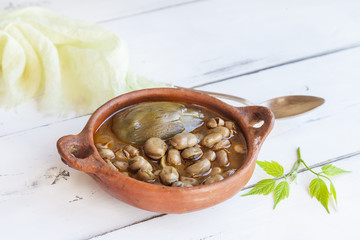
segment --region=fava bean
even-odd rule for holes
[[[171,166],[166,166],[168,167],[163,168],[160,173],[160,178],[163,184],[167,185],[171,185],[174,182],[178,181],[179,177],[179,174],[175,168]]]
[[[222,148],[227,148],[231,146],[231,142],[227,139],[224,139],[214,145],[212,148],[212,149],[216,151],[217,150],[224,149]]]
[[[144,147],[145,154],[149,157],[153,159],[158,159],[162,158],[165,154],[167,150],[167,146],[164,141],[159,138],[153,137],[151,138],[150,138],[145,142]]]
[[[218,174],[216,175],[210,176],[210,177],[206,179],[204,183],[205,185],[213,183],[218,182],[224,179],[224,177]]]
[[[124,171],[127,170],[127,169],[129,165],[127,162],[119,161],[115,161],[114,163],[113,161],[113,165],[119,169],[120,171]]]
[[[182,161],[180,153],[177,149],[171,149],[168,151],[167,158],[167,162],[172,165],[174,166],[182,164],[181,163],[181,159]]]
[[[190,133],[178,133],[180,134],[176,134],[170,141],[170,144],[175,148],[179,150],[183,150],[183,149],[195,146],[198,142],[198,138],[194,134]]]
[[[207,159],[203,159],[189,166],[186,170],[189,175],[193,177],[195,176],[199,176],[204,174],[210,170],[211,164],[209,160]]]
[[[153,169],[151,165],[144,157],[140,156],[136,156],[130,160],[129,169],[130,170],[134,172],[136,172],[140,169],[146,169],[151,171]]]
[[[247,150],[244,145],[240,144],[235,144],[233,147],[234,151],[237,153],[242,154],[246,154],[247,152]]]
[[[216,160],[220,166],[227,166],[229,163],[228,156],[225,150],[221,150],[216,152]]]
[[[123,149],[123,151],[125,155],[128,159],[132,158],[136,156],[139,156],[140,155],[140,151],[136,148],[130,145],[126,145]]]
[[[214,151],[210,150],[206,150],[203,155],[202,158],[205,158],[211,161],[214,161],[216,158],[216,153]]]
[[[103,159],[113,159],[115,156],[114,152],[112,150],[104,148],[100,148],[102,149],[98,149],[98,151],[100,155]]]
[[[197,159],[203,154],[202,150],[198,147],[189,147],[191,148],[186,148],[186,149],[182,151],[181,156],[186,159]]]
[[[213,129],[209,132],[212,133],[219,133],[221,134],[223,138],[228,138],[230,135],[230,130],[228,128],[224,127],[217,127]]]
[[[187,177],[183,176],[181,176],[180,179],[183,183],[192,185],[193,186],[198,185],[198,181],[194,178]]]
[[[139,169],[136,175],[136,178],[142,181],[149,182],[151,182],[155,180],[155,175],[150,171],[152,170],[146,169]]]
[[[236,172],[236,169],[231,169],[227,171],[222,174],[224,178],[225,177],[228,177],[232,175]]]
[[[218,117],[214,117],[216,118],[211,118],[207,123],[207,127],[211,128],[215,128],[220,126],[224,126],[224,120]]]
[[[116,157],[121,160],[128,160],[127,156],[125,155],[122,149],[121,149],[117,151],[116,150],[115,155]]]
[[[221,173],[222,171],[223,170],[219,167],[213,167],[211,172],[210,175],[216,175]]]
[[[211,133],[204,137],[204,139],[202,141],[202,145],[210,148],[215,144],[222,140],[222,134],[218,133]]]
[[[236,130],[235,123],[231,121],[225,121],[225,122],[224,126],[230,130],[230,131],[232,135],[235,130]]]

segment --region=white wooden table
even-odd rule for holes
[[[95,22],[123,37],[129,45],[132,66],[136,72],[156,80],[194,88],[231,94],[247,98],[258,103],[274,97],[293,94],[316,95],[326,99],[326,103],[318,109],[297,117],[276,121],[274,129],[266,141],[259,156],[258,160],[275,160],[282,164],[288,172],[296,159],[296,147],[301,146],[304,160],[311,166],[321,166],[329,162],[353,173],[338,176],[333,178],[338,194],[338,208],[331,204],[329,216],[318,201],[309,197],[308,186],[313,176],[307,171],[300,174],[296,184],[292,184],[289,198],[281,202],[276,210],[272,210],[273,200],[271,196],[259,196],[241,197],[255,182],[268,177],[258,166],[247,187],[232,198],[211,208],[183,215],[160,214],[137,209],[113,198],[106,193],[86,174],[69,168],[61,162],[55,146],[57,139],[64,135],[78,133],[90,116],[66,117],[48,116],[37,111],[33,102],[10,111],[0,110],[0,239],[195,239],[360,239],[358,220],[360,212],[360,140],[360,2],[356,0],[351,1],[311,0],[293,1],[281,0],[270,1],[206,0],[152,0],[144,1],[108,0],[104,1],[36,0],[28,2],[21,0],[6,1],[1,0],[0,9],[18,8],[39,5],[70,16]]]

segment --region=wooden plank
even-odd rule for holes
[[[274,2],[262,1],[261,2],[229,0],[223,1],[215,0],[213,1],[202,1],[191,4],[152,13],[105,23],[103,25],[121,35],[129,44],[133,68],[142,75],[164,82],[171,82],[185,86],[193,86],[208,82],[224,79],[254,71],[283,64],[287,62],[327,53],[331,50],[359,46],[360,41],[360,31],[357,26],[360,21],[360,15],[355,13],[360,6],[360,1],[330,2],[324,0],[315,2],[307,0],[297,4],[283,0],[278,0]]]
[[[23,8],[28,7],[44,7],[62,14],[69,15],[76,18],[87,20],[93,22],[99,22],[108,21],[112,19],[118,19],[135,16],[141,14],[145,14],[150,12],[163,10],[169,8],[180,6],[184,4],[190,4],[197,1],[195,0],[174,0],[170,1],[162,0],[133,1],[121,0],[104,0],[100,2],[96,0],[78,1],[64,0],[60,1],[54,0],[36,0],[32,1],[20,0],[13,0],[11,1],[6,1],[0,2],[0,9],[6,10]]]
[[[271,197],[239,198],[240,193],[231,199],[219,205],[199,212],[183,215],[170,215],[160,217],[156,214],[134,208],[114,199],[100,189],[92,179],[84,174],[66,167],[60,160],[55,147],[56,140],[63,135],[78,133],[86,123],[88,116],[61,122],[11,135],[0,137],[0,143],[3,161],[0,161],[0,211],[4,217],[0,219],[0,225],[5,226],[1,236],[19,238],[30,234],[45,238],[72,239],[87,238],[101,235],[106,238],[118,235],[124,237],[132,235],[136,238],[146,232],[153,234],[161,227],[164,232],[160,237],[169,238],[169,234],[177,229],[187,229],[183,236],[173,236],[185,239],[203,238],[212,235],[233,238],[259,232],[258,225],[268,229],[275,226],[269,223],[269,219],[274,219],[273,224],[289,221],[290,213],[295,207],[294,214],[300,216],[295,222],[308,218],[309,214],[315,211],[315,216],[323,220],[326,215],[316,201],[309,198],[305,187],[308,183],[307,179],[299,178],[297,186],[289,199],[280,205],[276,212],[271,210],[272,202]],[[360,131],[360,114],[360,104],[356,94],[359,72],[356,62],[360,55],[360,49],[349,51],[248,76],[240,82],[236,80],[210,85],[203,89],[243,94],[250,99],[259,102],[265,99],[284,94],[299,93],[313,94],[325,97],[327,102],[324,106],[305,115],[299,117],[276,122],[275,128],[264,145],[258,159],[263,160],[275,160],[280,162],[288,172],[296,158],[295,152],[297,145],[302,147],[304,160],[310,165],[322,162],[337,156],[360,151],[356,140]],[[357,174],[351,174],[337,179],[345,179],[343,184],[335,183],[339,193],[342,212],[337,215],[335,222],[339,223],[352,214],[350,207],[356,204],[350,199],[358,200],[359,192],[351,192],[345,183],[359,181]],[[268,177],[261,169],[257,168],[249,184],[253,184],[262,179]],[[358,157],[354,157],[350,165],[343,165],[344,168],[356,172],[359,167]],[[337,229],[348,230],[346,226],[340,224]],[[64,170],[69,171],[70,177],[60,173]],[[213,220],[208,216],[224,216]],[[244,224],[239,234],[238,224]],[[133,224],[143,220],[147,224]],[[19,226],[23,226],[21,231],[17,231]],[[146,220],[155,217],[151,222]],[[274,84],[281,88],[273,88]],[[272,84],[267,80],[272,78]],[[349,236],[354,232],[348,231]],[[342,166],[340,162],[335,165]]]

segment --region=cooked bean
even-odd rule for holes
[[[224,126],[230,130],[230,131],[232,135],[235,130],[236,130],[235,123],[231,121],[225,121],[225,122]]]
[[[130,145],[126,145],[123,149],[123,151],[125,155],[128,159],[131,158],[136,157],[134,156],[138,156],[140,155],[140,151],[136,148]]]
[[[108,144],[96,143],[95,145],[97,149],[107,149],[108,148],[107,145]]]
[[[174,182],[178,181],[179,177],[179,174],[175,168],[171,166],[166,166],[168,167],[163,168],[160,173],[160,178],[163,184],[167,185],[171,185]]]
[[[167,162],[170,164],[175,166],[176,165],[180,165],[181,163],[181,159],[182,161],[180,153],[177,149],[170,149],[167,154]]]
[[[162,158],[165,154],[167,149],[167,146],[164,141],[159,138],[152,137],[147,140],[144,145],[144,150],[147,156],[153,159],[158,159]]]
[[[99,148],[106,148],[111,149],[113,147],[114,143],[114,141],[111,136],[107,135],[103,135],[97,138],[97,142],[96,146]]]
[[[98,151],[100,155],[103,159],[111,159],[115,157],[115,155],[113,151],[109,149],[103,148],[99,149],[98,150]]]
[[[218,117],[214,117],[216,118],[211,118],[207,123],[207,127],[211,128],[215,128],[220,126],[224,126],[224,120]]]
[[[223,170],[219,167],[213,167],[211,171],[210,175],[216,175],[221,173],[222,171]]]
[[[211,164],[209,160],[207,159],[202,159],[186,168],[186,170],[190,175],[191,176],[198,176],[202,175],[207,172],[208,172],[211,166]]]
[[[175,187],[191,187],[194,186],[188,183],[186,183],[179,181],[175,182],[170,186]]]
[[[221,151],[217,151],[216,154],[216,159],[220,166],[227,166],[229,163],[228,156],[225,150],[219,150]]]
[[[247,152],[247,150],[244,145],[240,144],[235,144],[233,147],[234,151],[237,153],[242,154],[246,154]]]
[[[224,127],[218,127],[213,129],[209,132],[212,133],[219,133],[221,134],[223,138],[228,138],[230,135],[230,130],[228,128]]]
[[[230,176],[234,174],[236,171],[236,169],[231,169],[227,171],[222,174],[224,176],[222,177],[226,177],[225,178]]]
[[[218,133],[211,133],[204,137],[204,139],[202,141],[202,145],[210,148],[215,144],[219,142],[222,138],[222,134]]]
[[[207,123],[207,127],[209,128],[213,128],[217,127],[217,123],[215,119],[213,118],[211,118]]]
[[[155,175],[150,171],[152,170],[145,169],[141,169],[137,172],[136,177],[136,178],[142,181],[149,182],[153,182],[155,179]]]
[[[216,151],[216,150],[220,150],[221,149],[230,147],[231,145],[230,141],[228,139],[224,139],[214,145],[212,148],[212,149]]]
[[[160,165],[162,169],[163,168],[167,166],[169,166],[166,161],[166,157],[164,156],[160,159],[159,163],[160,161]]]
[[[124,153],[122,149],[121,149],[117,151],[116,150],[115,154],[118,159],[124,160],[128,160],[128,158]]]
[[[195,134],[189,133],[178,133],[180,134],[176,134],[170,141],[170,144],[177,149],[180,150],[190,147],[192,147],[198,143],[198,139]]]
[[[119,172],[125,175],[126,176],[130,176],[129,172]]]
[[[202,150],[198,147],[189,147],[191,148],[186,148],[186,149],[182,151],[181,156],[186,159],[197,159],[203,154]]]
[[[127,162],[120,161],[117,161],[113,162],[113,165],[119,169],[121,171],[127,170],[127,169],[129,165]]]
[[[216,157],[216,153],[214,151],[210,150],[206,150],[203,155],[202,158],[205,158],[211,161],[214,161]]]
[[[218,174],[217,175],[211,176],[205,180],[204,184],[206,185],[209,184],[213,183],[218,182],[224,179],[224,177]]]
[[[147,169],[151,171],[153,169],[151,165],[144,157],[140,156],[136,156],[130,160],[129,169],[130,170],[134,172],[138,171],[140,169]]]
[[[180,179],[184,184],[188,184],[193,186],[198,185],[198,181],[194,178],[187,177],[183,176],[181,176]]]

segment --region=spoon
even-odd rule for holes
[[[299,95],[292,95],[288,96],[284,96],[271,99],[260,104],[267,107],[274,113],[276,119],[284,118],[293,116],[301,114],[309,111],[323,104],[326,101],[322,98],[313,96]],[[231,100],[236,101],[249,106],[253,105],[257,105],[246,99],[239,97],[231,95],[220,93],[192,89],[192,90],[203,93],[213,96]]]

